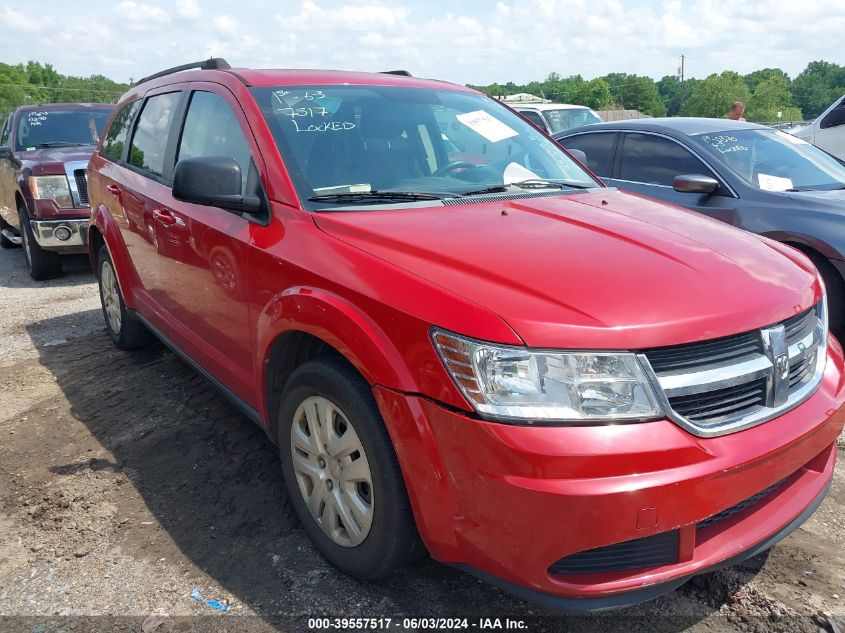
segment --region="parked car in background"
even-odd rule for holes
[[[845,162],[845,94],[815,120],[806,126],[791,132],[796,136],[809,142],[835,156]]]
[[[826,301],[818,273],[798,251],[661,203],[605,187],[548,138],[503,104],[462,86],[399,75],[306,70],[233,70],[222,60],[208,60],[143,79],[125,95],[88,169],[92,209],[88,247],[98,278],[107,333],[121,349],[143,346],[155,333],[212,382],[277,444],[288,495],[310,539],[328,561],[357,578],[385,577],[424,551],[524,597],[572,610],[607,609],[654,598],[701,572],[758,554],[798,527],[820,504],[830,486],[845,399],[842,349],[828,336]]]
[[[801,139],[765,126],[722,119],[686,118],[667,118],[604,123],[571,130],[554,136],[566,149],[583,151],[586,156],[586,165],[609,185],[683,206],[744,229],[795,247],[810,258],[822,274],[827,288],[832,329],[839,335],[845,334],[845,181],[845,166],[818,148]]]
[[[103,128],[115,106],[107,104],[49,104],[19,107],[7,117],[0,133],[0,247],[9,248],[22,244],[29,273],[36,281],[58,276],[62,273],[61,255],[87,252],[86,241],[89,210],[86,177],[87,164]]]
[[[507,105],[524,117],[551,135],[575,127],[593,123],[601,122],[602,118],[590,108],[579,105],[547,103],[543,104],[530,104],[508,103]]]

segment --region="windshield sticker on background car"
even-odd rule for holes
[[[786,191],[793,188],[793,183],[791,179],[783,177],[759,173],[757,175],[760,188],[769,191]]]
[[[715,136],[705,135],[701,137],[702,141],[712,146],[717,151],[723,154],[734,152],[741,152],[748,151],[748,147],[739,143],[736,137],[728,135],[717,135]]]
[[[472,130],[485,138],[489,141],[495,143],[505,139],[517,136],[519,133],[504,123],[495,118],[485,111],[481,110],[456,115],[456,119]]]
[[[539,176],[525,167],[515,162],[510,162],[505,169],[503,175],[503,184],[507,185],[512,183],[525,181],[531,179],[539,179]]]

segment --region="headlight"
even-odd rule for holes
[[[527,348],[496,345],[465,338],[435,328],[431,333],[435,347],[449,374],[479,414],[488,417],[517,419],[541,423],[640,420],[661,417],[662,410],[650,381],[634,353],[532,351]]]
[[[29,178],[30,189],[34,199],[45,200],[53,200],[58,207],[68,208],[73,207],[73,204],[68,182],[67,177],[63,176],[33,176]]]

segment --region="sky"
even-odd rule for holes
[[[612,72],[648,75],[655,78],[677,73],[681,54],[686,55],[685,76],[702,78],[711,73],[731,69],[743,74],[765,67],[780,67],[794,77],[811,61],[820,59],[845,65],[845,0],[672,0],[635,2],[628,0],[413,0],[283,0],[269,3],[250,0],[95,0],[82,3],[53,2],[3,4],[0,0],[0,20],[4,35],[0,42],[0,62],[15,64],[31,59],[52,65],[63,74],[87,76],[98,73],[123,83],[172,66],[213,56],[226,58],[233,67],[292,68],[326,68],[371,71],[405,69],[418,76],[437,78],[463,84],[518,83],[544,79],[553,71],[565,76],[579,73],[587,79]]]

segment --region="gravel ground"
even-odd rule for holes
[[[64,278],[46,283],[32,282],[24,270],[20,249],[0,252],[0,432],[4,448],[0,462],[0,631],[42,633],[57,631],[305,631],[310,617],[392,618],[392,630],[430,628],[403,622],[404,617],[466,617],[469,629],[494,628],[498,617],[521,621],[530,631],[771,631],[843,633],[845,627],[845,463],[842,446],[832,490],[824,504],[803,527],[769,552],[737,567],[700,576],[674,593],[647,604],[606,615],[563,617],[514,599],[449,567],[427,560],[384,582],[361,583],[336,572],[313,551],[286,501],[274,447],[203,380],[162,346],[130,354],[115,349],[104,332],[96,289],[84,258],[72,261]],[[196,587],[204,598],[225,602],[230,611],[220,612],[190,597]]]

